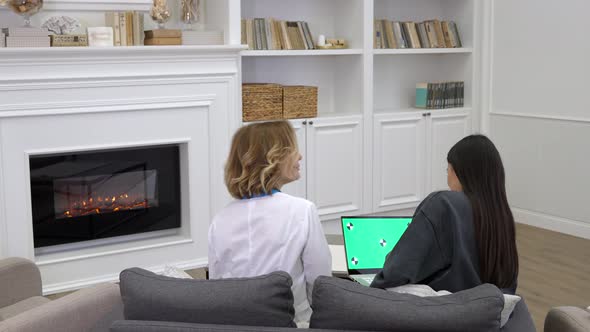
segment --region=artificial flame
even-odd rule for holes
[[[68,202],[67,210],[63,213],[63,217],[69,218],[97,214],[101,214],[129,210],[133,210],[151,207],[148,201],[143,195],[138,195],[135,197],[130,197],[128,194],[124,193],[119,195],[108,195],[96,197],[91,197],[77,201]]]

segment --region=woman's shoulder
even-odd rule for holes
[[[315,208],[315,204],[312,202],[306,199],[288,194],[283,192],[279,192],[272,195],[276,198],[276,199],[284,204],[292,205],[307,209],[311,208]]]
[[[432,193],[425,198],[417,209],[417,213],[419,211],[430,217],[438,216],[442,214],[447,214],[451,212],[460,216],[471,217],[471,204],[467,196],[463,192],[449,191],[438,191]],[[434,219],[439,220],[442,218],[431,218]]]

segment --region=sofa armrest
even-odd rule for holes
[[[31,297],[42,295],[42,288],[40,272],[37,266],[29,260],[18,257],[11,257],[0,260],[0,308],[8,306]]]
[[[544,329],[545,332],[586,332],[590,331],[590,310],[576,307],[566,306],[555,307],[550,310],[545,318]]]
[[[123,307],[118,284],[105,283],[80,290],[30,310],[26,312],[0,322],[0,332],[22,332],[45,331],[49,332],[68,331],[83,331],[104,332],[109,331],[110,326],[114,321],[123,319]]]

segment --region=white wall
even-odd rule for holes
[[[590,29],[590,20],[586,17],[590,9],[590,1],[586,0],[495,0],[491,5],[491,77],[490,104],[483,106],[489,108],[490,114],[486,124],[503,157],[506,169],[509,200],[518,221],[590,239],[590,105],[590,40],[587,34]]]

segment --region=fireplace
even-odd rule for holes
[[[157,231],[179,228],[181,224],[179,150],[178,145],[168,145],[123,149],[47,155],[31,156],[29,160],[30,168],[34,247],[39,251],[63,248],[68,244],[75,244],[79,246],[93,245],[97,240],[106,239],[113,241],[129,239],[129,235],[140,234],[147,236]]]

